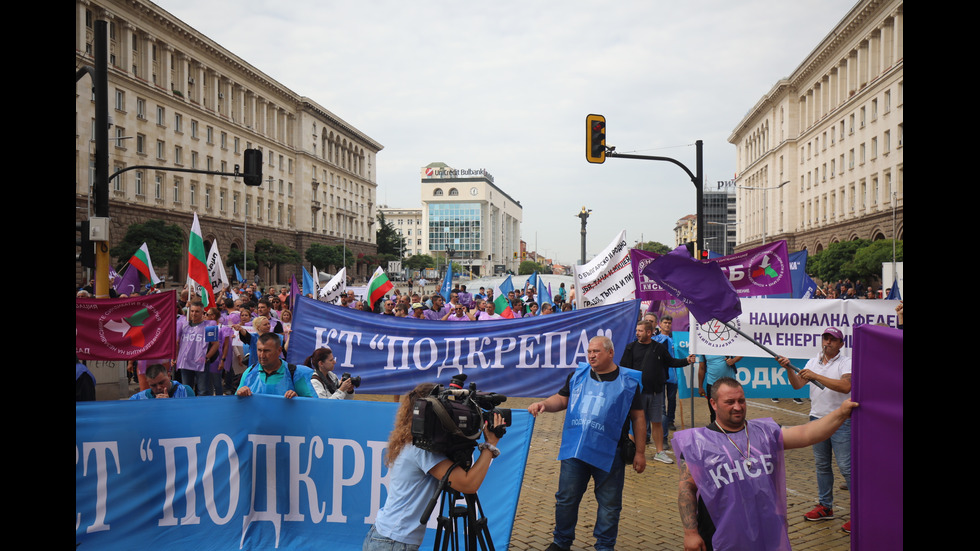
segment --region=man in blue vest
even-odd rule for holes
[[[559,487],[556,497],[556,524],[548,551],[567,551],[574,540],[579,504],[590,480],[594,480],[594,489],[598,507],[594,533],[596,550],[615,549],[622,502],[625,472],[621,448],[628,446],[627,421],[631,422],[636,442],[646,442],[646,423],[640,399],[640,372],[615,365],[613,343],[606,336],[591,339],[587,352],[588,364],[581,364],[568,378],[564,387],[557,394],[529,406],[528,411],[535,416],[543,412],[557,412],[567,409],[558,459],[561,463]],[[634,471],[642,473],[646,465],[643,445],[636,447],[632,460]]]
[[[149,389],[136,393],[129,400],[161,399],[170,398],[183,398],[196,396],[193,389],[190,386],[178,383],[172,382],[165,366],[161,364],[150,364],[146,370],[146,377],[149,385]]]
[[[250,396],[254,394],[281,395],[288,399],[298,396],[309,397],[316,397],[311,383],[312,369],[304,366],[292,366],[280,358],[281,348],[278,335],[268,332],[258,337],[257,353],[258,363],[248,368],[242,375],[240,385],[236,393],[239,396]]]

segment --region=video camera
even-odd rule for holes
[[[512,424],[511,410],[496,407],[508,398],[497,393],[477,392],[475,383],[470,383],[468,390],[462,387],[468,375],[460,374],[452,378],[448,389],[438,384],[428,396],[416,400],[413,406],[412,433],[414,445],[418,448],[446,455],[449,459],[468,469],[472,463],[472,451],[485,423],[489,423],[490,428],[500,438],[506,433],[505,427]],[[501,414],[504,421],[503,426],[493,426],[493,413]]]

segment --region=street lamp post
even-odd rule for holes
[[[592,210],[583,206],[581,212],[577,215],[581,220],[581,259],[580,264],[583,265],[586,263],[586,230],[587,220]]]

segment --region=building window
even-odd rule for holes
[[[125,92],[116,88],[115,93],[115,102],[114,106],[117,111],[125,112]]]
[[[158,140],[156,150],[156,157],[161,160],[165,160],[165,144],[162,140]]]
[[[163,189],[163,176],[159,174],[155,176],[155,181],[154,183],[155,187],[154,194],[154,198],[159,201],[162,200]]]
[[[166,120],[165,108],[161,106],[157,106],[157,112],[156,123],[161,126],[165,126]]]
[[[434,196],[443,196],[444,194],[442,189],[440,188],[435,188],[434,192],[433,193]]]
[[[214,143],[213,138],[213,127],[209,126],[207,127],[206,128],[206,141],[209,145]]]
[[[864,164],[866,160],[866,148],[864,143],[863,143],[861,144],[860,145],[860,164]]]
[[[137,98],[137,118],[142,120],[146,120],[146,100],[142,98]]]
[[[181,182],[175,179],[173,187],[173,204],[181,204]]]
[[[451,188],[449,191],[449,196],[458,196],[459,194],[459,192],[457,188]]]
[[[240,152],[240,140],[237,136],[233,139],[234,149],[234,153],[239,154]]]
[[[114,129],[115,148],[126,149],[123,145],[124,143],[123,139],[125,138],[125,129],[121,127],[117,126]]]
[[[885,131],[883,135],[883,139],[884,155],[890,153],[890,131]]]
[[[196,195],[197,187],[196,183],[191,182],[189,190],[190,192],[190,204],[192,207],[197,205],[197,199]]]
[[[860,109],[860,127],[864,129],[866,122],[866,109],[863,105]]]
[[[211,171],[213,171],[213,157],[211,156],[207,156],[206,159],[206,170]]]
[[[219,191],[219,211],[224,212],[226,208],[226,191],[222,189],[222,190]]]
[[[137,134],[136,138],[137,148],[137,153],[141,155],[146,155],[145,146],[146,137],[143,134]]]
[[[873,137],[871,143],[871,157],[872,159],[876,159],[878,154],[878,144],[877,137]]]
[[[877,120],[878,105],[878,101],[877,99],[873,99],[871,105],[871,118],[872,122]]]
[[[191,168],[193,169],[197,169],[198,167],[198,160],[199,156],[197,151],[192,151],[191,156]]]
[[[225,132],[221,132],[220,137],[220,147],[223,149],[227,149],[227,133]]]
[[[174,151],[174,163],[177,165],[182,165],[182,146],[175,146]]]
[[[891,111],[891,93],[889,89],[884,92],[884,113],[887,114]]]
[[[212,190],[212,186],[206,186],[205,191],[205,208],[209,210],[212,208],[211,202]]]
[[[233,213],[236,217],[237,216],[239,212],[239,193],[234,191],[233,196]]]
[[[134,179],[135,183],[135,191],[137,196],[140,197],[144,196],[145,194],[143,179],[143,171],[135,171]]]
[[[182,133],[182,115],[179,113],[175,113],[174,118],[174,129],[175,133]]]

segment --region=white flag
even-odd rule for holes
[[[327,302],[332,302],[338,298],[346,289],[346,268],[341,268],[341,270],[324,286],[320,289],[319,294],[320,300]]]
[[[208,256],[207,263],[208,273],[212,288],[216,295],[231,285],[220,257],[216,238],[212,243]]]

